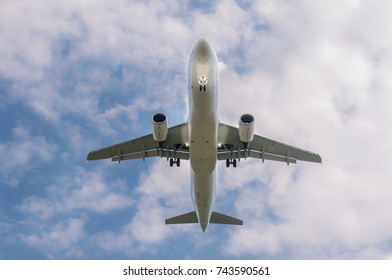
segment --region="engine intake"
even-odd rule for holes
[[[158,142],[163,142],[167,139],[168,131],[168,123],[166,115],[162,113],[158,113],[154,115],[152,119],[153,133],[154,140]]]
[[[254,117],[250,114],[245,114],[243,115],[242,115],[239,121],[239,134],[240,140],[244,143],[249,143],[253,140],[254,134]]]

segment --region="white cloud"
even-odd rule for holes
[[[56,258],[59,251],[62,251],[66,257],[78,258],[82,258],[84,256],[84,252],[79,248],[78,244],[85,236],[85,232],[84,227],[85,221],[78,219],[71,218],[64,222],[58,223],[47,229],[47,231],[43,231],[39,233],[31,235],[21,235],[20,238],[23,242],[31,246],[39,248],[44,251],[48,258]]]
[[[58,148],[56,144],[50,142],[43,136],[31,136],[31,130],[22,126],[18,126],[13,129],[13,140],[8,142],[0,143],[0,151],[2,155],[2,158],[0,162],[0,168],[3,182],[14,187],[18,186],[20,176],[42,163],[50,162],[53,158],[55,153]]]
[[[18,209],[24,212],[35,215],[40,219],[47,219],[59,214],[68,214],[77,213],[81,211],[90,211],[98,213],[106,213],[126,208],[131,206],[133,202],[132,198],[126,194],[126,184],[125,180],[119,179],[110,182],[105,182],[100,172],[87,172],[80,168],[74,168],[74,175],[58,177],[54,180],[56,183],[47,187],[47,197],[40,197],[35,195],[26,197]]]
[[[186,89],[186,85],[181,86],[174,83],[169,87],[162,87],[162,81],[173,80],[167,69],[180,68],[174,80],[178,80],[178,76],[188,59],[184,54],[184,44],[174,40],[164,40],[173,34],[189,36],[189,30],[178,18],[166,15],[181,13],[184,4],[172,2],[167,3],[153,2],[141,3],[137,2],[119,1],[115,6],[111,3],[70,1],[49,3],[37,0],[34,4],[16,0],[12,5],[3,3],[0,13],[1,22],[3,27],[1,35],[4,42],[1,47],[4,58],[0,72],[1,77],[12,81],[7,96],[13,101],[22,103],[47,120],[56,124],[62,123],[69,114],[87,119],[99,130],[107,135],[114,133],[116,124],[125,122],[119,116],[124,116],[135,125],[138,121],[136,111],[142,109],[151,110],[165,103],[169,106],[173,106],[171,100],[184,101],[176,95]],[[103,109],[98,99],[103,95],[107,98],[114,98],[113,94],[118,94],[122,104]],[[113,76],[119,69],[123,76],[119,83]],[[133,105],[128,105],[121,96],[125,96]],[[134,107],[150,103],[157,98],[150,106]],[[133,99],[139,100],[136,104]]]
[[[49,4],[45,1],[37,1],[34,3],[18,0],[11,3],[6,1],[2,1],[0,13],[0,21],[2,28],[0,35],[3,42],[0,47],[3,62],[0,67],[0,75],[3,77],[31,82],[38,81],[44,78],[44,71],[48,69],[54,63],[53,59],[52,40],[57,38],[60,34],[75,36],[79,35],[79,28],[75,28],[74,22],[70,21],[71,17],[69,9],[64,9],[67,5],[62,5],[61,2]]]

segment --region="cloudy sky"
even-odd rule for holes
[[[311,1],[300,0],[220,1],[114,1],[88,0],[54,1],[0,0],[0,259],[354,259],[392,259],[392,112],[392,1],[347,0]],[[170,168],[165,160],[155,159],[128,161],[117,164],[106,161],[86,162],[86,153],[95,149],[151,133],[151,116],[157,112],[165,112],[171,125],[183,122],[187,115],[187,66],[190,53],[197,40],[202,37],[207,39],[217,52],[220,71],[219,111],[221,121],[235,126],[241,114],[250,113],[255,116],[257,134],[319,153],[323,159],[323,165],[302,162],[288,167],[281,163],[245,160],[235,169],[219,164],[218,193],[215,210],[244,219],[243,227],[211,225],[204,234],[198,225],[163,225],[166,218],[193,210],[190,193],[189,163],[183,161],[180,168]]]

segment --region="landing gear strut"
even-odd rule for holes
[[[180,165],[180,159],[178,158],[176,159],[170,158],[169,165],[170,163],[170,167],[173,167],[174,163],[177,165],[178,168]]]
[[[227,168],[231,166],[229,165],[233,165],[234,168],[236,168],[237,164],[237,160],[235,159],[226,159],[226,166]]]

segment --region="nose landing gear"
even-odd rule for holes
[[[230,167],[231,164],[235,169],[237,165],[237,160],[235,159],[226,159],[226,166],[227,168]]]
[[[180,159],[178,158],[176,159],[170,158],[169,163],[171,168],[172,167],[173,167],[174,164],[176,164],[178,168],[180,165]]]

